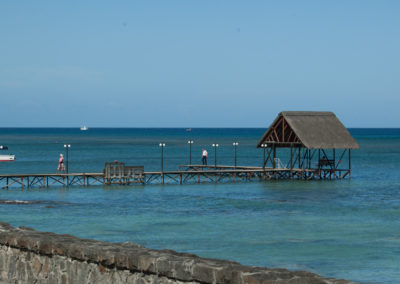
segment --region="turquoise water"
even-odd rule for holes
[[[102,186],[38,189],[21,190],[17,188],[8,190],[0,190],[0,220],[16,226],[28,226],[39,230],[73,234],[80,237],[116,242],[132,241],[153,248],[165,248],[194,253],[201,256],[234,260],[242,264],[312,271],[328,277],[344,278],[365,283],[400,283],[400,129],[352,129],[351,131],[361,146],[360,150],[352,152],[352,179],[333,181],[275,181],[229,184],[125,186]],[[239,141],[238,165],[261,165],[262,151],[254,147],[265,129],[194,129],[190,132],[180,129],[94,129],[84,132],[74,129],[0,129],[0,144],[7,145],[18,158],[14,163],[0,163],[0,173],[24,173],[55,172],[59,153],[64,153],[63,143],[71,143],[70,172],[88,171],[102,171],[105,162],[117,160],[133,165],[145,165],[145,170],[160,170],[160,142],[165,142],[165,169],[176,169],[179,164],[187,163],[189,151],[187,140],[194,139],[193,161],[200,162],[201,148],[206,146],[210,155],[209,163],[213,163],[214,154],[211,143],[219,143],[217,155],[218,164],[233,164],[233,141]]]

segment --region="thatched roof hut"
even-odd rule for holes
[[[333,112],[296,111],[282,111],[277,117],[259,141],[257,147],[267,146],[268,147],[304,147],[308,149],[358,149],[359,145],[354,139],[349,132],[336,116]]]

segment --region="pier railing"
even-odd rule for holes
[[[127,166],[123,163],[113,162],[115,163],[106,163],[104,171],[104,184],[123,184],[140,183],[144,183],[144,166]]]

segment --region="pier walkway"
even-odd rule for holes
[[[228,166],[180,165],[177,171],[153,171],[145,172],[143,167],[125,166],[110,170],[106,168],[104,172],[92,173],[75,173],[61,174],[57,173],[39,174],[0,174],[0,189],[5,189],[19,187],[22,189],[35,187],[42,188],[53,186],[79,186],[102,185],[124,185],[139,184],[143,185],[152,184],[185,184],[208,183],[228,183],[270,180],[293,179],[301,180],[324,179],[340,179],[345,177],[349,174],[349,170],[335,169],[321,169],[281,168],[271,168],[240,166]]]

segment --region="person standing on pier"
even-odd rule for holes
[[[57,173],[64,172],[65,174],[65,168],[63,163],[64,159],[63,158],[63,154],[60,154],[59,162],[58,165],[57,169]]]
[[[204,149],[202,149],[202,163],[203,165],[207,165],[207,160],[208,152]]]

